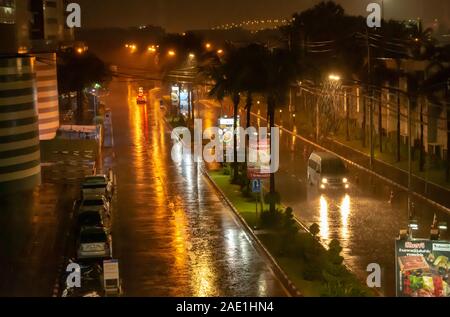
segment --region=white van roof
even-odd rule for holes
[[[321,159],[322,160],[332,159],[336,159],[340,160],[340,158],[335,155],[332,154],[328,152],[313,152],[311,155],[311,157],[315,156]]]

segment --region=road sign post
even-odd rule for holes
[[[256,221],[258,221],[258,197],[259,195],[262,191],[262,183],[260,179],[253,179],[252,182],[252,192],[256,194],[255,197],[255,207]],[[255,229],[257,228],[257,224],[255,224]]]

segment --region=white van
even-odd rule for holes
[[[308,163],[308,172],[307,170],[308,183],[312,186],[316,186],[320,190],[346,190],[350,188],[349,181],[347,177],[347,170],[342,160],[339,158],[329,153],[323,152],[313,152],[310,157]]]

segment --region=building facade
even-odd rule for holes
[[[36,84],[34,70],[34,57],[26,56],[0,57],[0,192],[5,193],[18,190],[30,189],[40,183],[40,161],[39,130],[36,93]]]
[[[59,114],[58,91],[57,78],[56,55],[55,53],[45,53],[41,54],[35,54],[36,58],[35,69],[36,77],[38,110],[39,118],[39,124],[40,140],[50,140],[55,138],[58,129],[60,125],[59,121],[60,117]]]
[[[32,188],[40,183],[40,140],[49,140],[54,138],[59,127],[59,115],[56,54],[57,49],[66,46],[73,41],[73,31],[65,26],[66,14],[65,10],[66,0],[0,0],[0,158],[0,192],[4,193],[8,190],[18,190]]]

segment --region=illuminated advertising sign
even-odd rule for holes
[[[247,169],[247,175],[249,179],[265,179],[270,178],[270,151],[269,138],[264,140],[259,140],[257,144],[254,145],[252,144],[249,145],[249,151],[256,151],[257,155],[257,162],[248,162]]]
[[[185,116],[188,116],[189,110],[189,92],[185,89],[180,91],[180,113]]]
[[[233,140],[233,138],[234,118],[222,117],[220,118],[219,119],[219,126],[220,132],[219,130],[220,136],[220,141],[226,144],[230,144]],[[241,126],[240,125],[240,118],[238,115],[237,122],[237,127]],[[239,147],[239,134],[237,137],[237,142]]]
[[[172,106],[178,106],[179,102],[179,87],[174,85],[171,89],[171,100]]]
[[[450,297],[450,280],[449,276],[450,270],[450,242],[446,241],[418,240],[396,240],[396,286],[397,296],[402,297]]]

